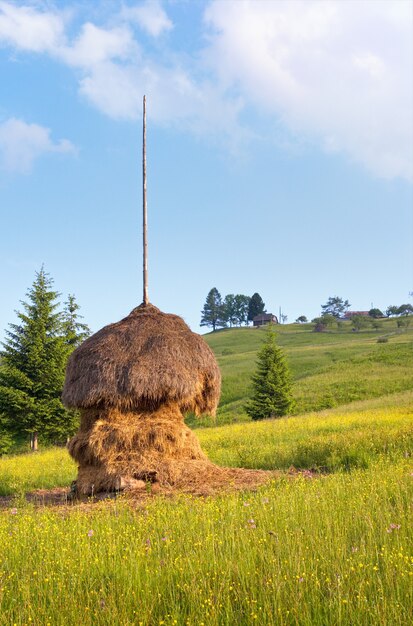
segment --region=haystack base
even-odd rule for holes
[[[229,488],[234,489],[249,488],[268,481],[273,475],[269,472],[231,468],[221,468],[212,463],[203,452],[196,436],[185,424],[178,404],[168,404],[151,413],[122,412],[117,409],[93,410],[83,410],[81,416],[81,427],[69,443],[69,452],[79,465],[76,487],[76,493],[81,496],[107,492],[152,490],[152,484],[163,490],[176,490],[194,493],[207,493]]]
[[[93,496],[100,493],[129,492],[133,495],[158,492],[165,493],[172,493],[179,492],[200,495],[211,495],[216,493],[248,489],[253,489],[266,483],[277,476],[277,472],[236,468],[223,468],[215,465],[208,461],[196,461],[176,462],[168,467],[168,472],[163,471],[159,481],[156,476],[152,476],[151,480],[145,481],[137,479],[130,475],[110,474],[102,467],[87,466],[79,468],[75,491],[77,496]]]

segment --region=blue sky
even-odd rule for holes
[[[208,291],[215,286],[223,294],[260,292],[268,310],[277,314],[280,306],[290,322],[300,315],[314,318],[330,295],[349,299],[354,311],[408,302],[413,286],[413,206],[412,5],[409,1],[375,2],[237,0],[120,2],[0,1],[0,201],[1,223],[0,272],[0,337],[43,262],[63,297],[74,292],[87,322],[95,330],[122,317],[142,301],[141,256],[141,114],[143,93],[148,101],[149,288],[151,301],[163,310],[180,314],[198,332],[200,313]]]

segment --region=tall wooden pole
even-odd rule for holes
[[[143,304],[147,305],[149,303],[148,290],[148,260],[147,255],[148,251],[147,238],[147,193],[146,170],[146,96],[143,96],[143,147],[142,162],[143,184]]]

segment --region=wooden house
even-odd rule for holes
[[[253,318],[253,327],[257,327],[265,325],[272,323],[273,324],[278,324],[278,318],[274,315],[270,313],[264,313],[258,315]]]

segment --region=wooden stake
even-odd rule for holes
[[[149,302],[148,291],[148,261],[147,254],[148,250],[147,239],[147,193],[146,170],[146,96],[143,96],[143,155],[142,162],[143,184],[143,302],[146,306]]]

